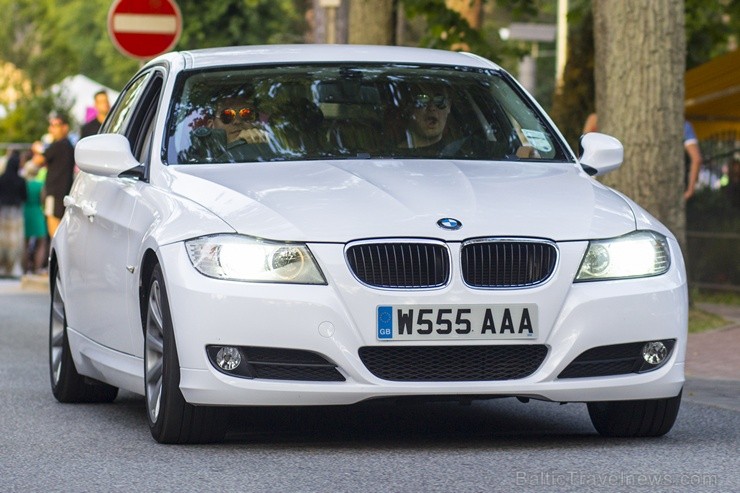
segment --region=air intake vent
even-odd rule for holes
[[[496,346],[368,346],[359,348],[359,356],[369,371],[381,379],[393,381],[493,381],[525,378],[535,372],[543,362],[547,353],[547,347],[543,345],[504,345]]]
[[[450,265],[448,249],[444,245],[429,243],[369,243],[351,246],[347,251],[346,255],[349,266],[354,274],[361,282],[374,287],[403,289],[414,288],[430,288],[444,286],[449,281]]]
[[[505,240],[475,240],[463,244],[461,255],[461,266],[464,279],[469,286],[485,288],[500,288],[527,287],[542,283],[552,275],[556,264],[557,256],[557,250],[553,244],[544,242]]]

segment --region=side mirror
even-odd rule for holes
[[[592,132],[582,136],[580,142],[580,146],[582,150],[580,160],[581,167],[591,176],[603,175],[616,169],[623,163],[624,152],[622,144],[616,138],[600,133]]]
[[[140,166],[140,164],[132,154],[129,142],[122,134],[99,134],[80,139],[75,148],[75,160],[77,165],[82,171],[95,175],[111,177],[118,176],[124,172]]]

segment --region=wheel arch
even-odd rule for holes
[[[149,248],[144,253],[141,264],[139,283],[139,309],[142,334],[145,336],[147,301],[149,281],[155,266],[161,262],[153,249]]]
[[[51,249],[49,257],[48,269],[49,279],[49,284],[50,294],[52,294],[53,287],[53,283],[57,272],[58,266],[57,254],[55,249]]]

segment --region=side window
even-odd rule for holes
[[[118,133],[123,134],[126,129],[128,120],[131,118],[132,111],[135,106],[141,92],[145,86],[145,82],[150,78],[148,73],[138,78],[129,85],[119,97],[110,115],[100,133]]]
[[[163,75],[159,72],[155,72],[151,78],[145,89],[141,92],[141,96],[131,119],[131,123],[128,127],[128,138],[131,145],[132,152],[139,162],[146,164],[147,158],[147,154],[151,146],[151,141],[155,127],[154,123],[160,102],[161,91],[163,84]]]

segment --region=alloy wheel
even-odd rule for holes
[[[161,403],[163,383],[163,354],[164,338],[161,294],[159,281],[153,280],[149,294],[146,324],[145,353],[145,377],[147,408],[151,422],[155,423],[159,415]]]
[[[59,274],[57,274],[55,280],[52,301],[52,311],[50,323],[50,363],[52,378],[52,382],[55,387],[59,384],[61,374],[64,342],[65,320],[65,316],[64,301],[61,294],[60,289],[61,284]]]

